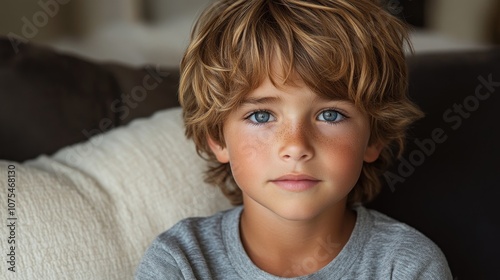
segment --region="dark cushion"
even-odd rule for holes
[[[119,96],[120,89],[112,74],[98,65],[70,56],[56,54],[50,50],[28,44],[19,45],[19,52],[15,52],[8,40],[4,39],[0,41],[0,93],[2,102],[0,104],[0,158],[20,161],[26,159],[34,157],[42,153],[51,153],[62,147],[85,139],[88,132],[100,129],[97,124],[102,123],[105,130],[117,125],[119,121],[112,112],[108,109],[113,101]]]
[[[178,69],[166,70],[151,66],[136,69],[117,64],[97,64],[74,56],[61,54],[50,49],[31,44],[19,44],[16,51],[6,37],[0,37],[0,123],[0,158],[17,161],[22,161],[33,158],[41,154],[51,154],[63,147],[86,140],[92,136],[128,122],[135,118],[148,116],[161,109],[179,105],[177,99]]]
[[[134,119],[148,116],[157,111],[167,108],[179,106],[178,97],[179,69],[162,68],[157,65],[148,65],[138,68],[134,68],[119,64],[107,63],[101,65],[113,74],[119,84],[121,91],[121,101],[120,106],[115,106],[116,110],[113,110],[117,113],[122,125],[126,124]]]
[[[425,234],[438,244],[446,255],[454,276],[460,279],[494,279],[499,276],[496,268],[500,246],[497,239],[500,235],[500,216],[496,204],[500,196],[500,151],[497,145],[500,141],[499,119],[495,112],[500,106],[500,49],[484,51],[419,55],[410,59],[410,96],[426,112],[426,117],[415,124],[410,132],[406,151],[404,155],[385,176],[383,192],[370,206],[413,226]]]

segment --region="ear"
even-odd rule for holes
[[[208,144],[211,150],[216,157],[219,162],[222,163],[228,163],[229,161],[229,155],[226,147],[222,147],[220,144],[215,141],[209,136],[208,135],[207,140]]]
[[[373,162],[377,160],[381,152],[384,147],[384,144],[381,142],[374,142],[376,143],[369,144],[365,150],[364,159],[365,162],[369,163]]]

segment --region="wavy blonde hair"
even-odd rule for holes
[[[277,59],[285,76],[285,82],[293,83],[291,77],[297,75],[317,94],[324,97],[346,99],[354,103],[357,108],[368,115],[371,128],[370,143],[384,143],[384,147],[378,159],[372,163],[364,163],[359,180],[349,195],[347,204],[364,203],[374,198],[379,192],[381,187],[380,176],[386,169],[394,156],[400,156],[404,148],[406,128],[424,114],[407,98],[407,74],[404,47],[409,45],[407,29],[397,18],[382,9],[378,4],[368,0],[218,0],[204,11],[195,25],[190,43],[182,59],[179,97],[183,112],[186,136],[193,139],[199,155],[211,162],[206,174],[206,182],[218,186],[234,205],[242,204],[242,195],[232,176],[229,164],[218,163],[207,142],[209,136],[224,147],[223,124],[227,116],[242,100],[247,93],[256,88],[267,76],[274,82],[271,70],[272,59]]]

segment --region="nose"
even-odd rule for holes
[[[283,129],[280,139],[277,141],[281,141],[280,146],[279,155],[282,160],[289,161],[307,161],[311,159],[314,155],[314,150],[312,144],[312,138],[313,136],[310,130],[303,125],[294,126],[290,125]]]

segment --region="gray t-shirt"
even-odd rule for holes
[[[145,254],[136,272],[136,279],[288,279],[272,275],[258,268],[247,255],[240,240],[239,223],[242,206],[218,213],[210,217],[184,219],[155,239]],[[416,279],[453,279],[443,253],[433,242],[411,227],[376,211],[359,206],[353,209],[357,212],[356,223],[350,238],[336,258],[320,270],[311,274],[292,279]],[[291,271],[307,272],[309,267],[324,256],[317,254],[290,268]],[[337,246],[328,240],[316,240],[328,253],[330,246]]]

